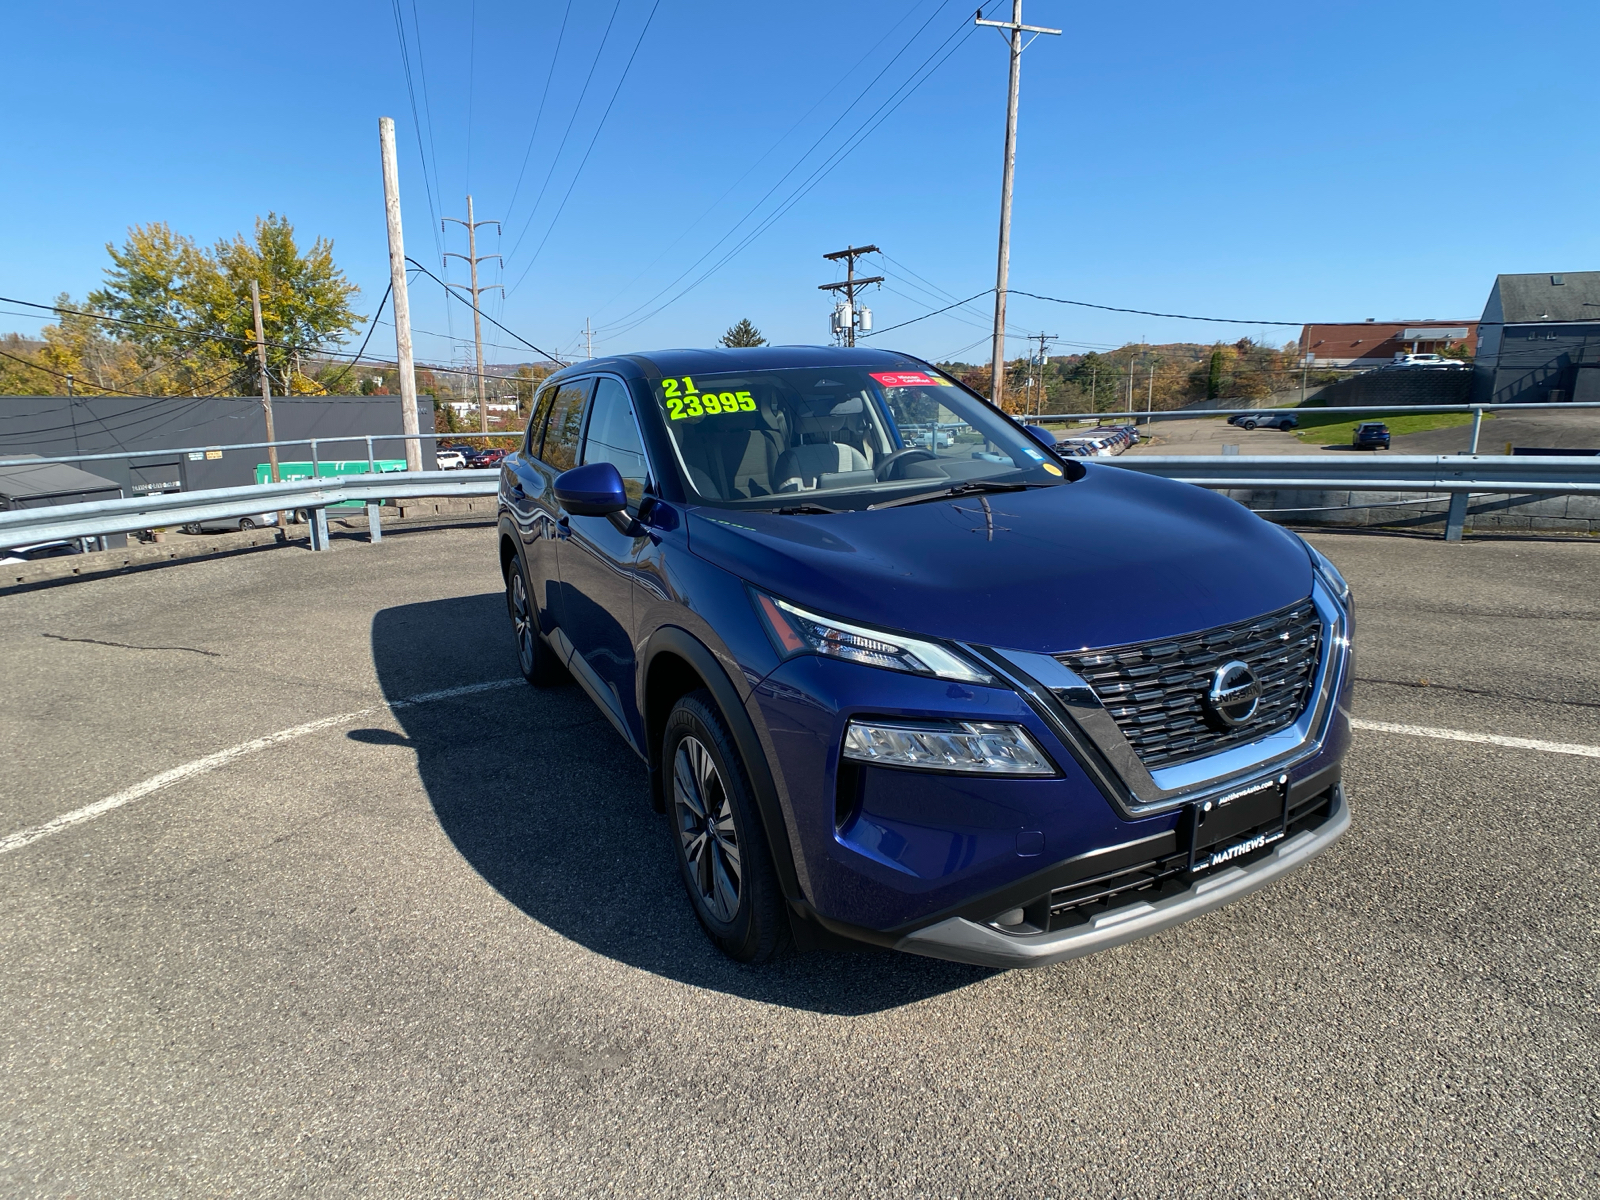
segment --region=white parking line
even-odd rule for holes
[[[57,817],[43,824],[0,838],[0,854],[14,851],[80,823],[94,819],[185,779],[215,770],[242,757],[263,749],[378,713],[385,707],[392,711],[421,704],[515,686],[523,682],[520,678],[491,681],[420,694],[380,705],[327,717],[256,738],[157,774],[123,791]]]
[[[1417,726],[1353,718],[1350,722],[1352,728],[1373,731],[1474,743],[1490,744],[1509,748],[1588,757],[1600,758],[1600,746],[1551,742],[1542,740],[1478,733],[1442,728]]]

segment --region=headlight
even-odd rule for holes
[[[1332,562],[1305,539],[1301,538],[1310,557],[1314,570],[1320,579],[1341,605],[1349,606],[1351,591],[1350,586]]]
[[[984,722],[901,722],[852,720],[846,730],[843,753],[845,759],[879,765],[991,774],[1041,776],[1055,775],[1055,768],[1024,728],[1016,725]]]
[[[993,684],[994,678],[950,649],[936,643],[897,632],[861,626],[818,615],[761,592],[752,593],[778,652],[786,658],[807,652],[889,669],[979,684]]]

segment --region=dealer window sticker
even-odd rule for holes
[[[900,388],[933,386],[948,387],[953,385],[950,381],[927,372],[913,371],[901,371],[897,372],[881,372],[869,373],[870,377],[886,388]]]
[[[677,378],[664,378],[661,383],[663,405],[667,410],[670,421],[755,411],[756,404],[750,391],[700,392],[691,376]]]

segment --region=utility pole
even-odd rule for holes
[[[1010,55],[1009,89],[1005,140],[991,375],[991,398],[996,407],[1001,407],[1003,395],[1005,347],[1005,323],[1010,245],[1010,235],[1021,54],[1026,47],[1022,40],[1022,33],[1060,35],[1060,30],[1024,25],[1022,21],[1022,0],[1013,0],[1012,22],[989,21],[982,18],[981,7],[975,17],[975,23],[1009,31]]]
[[[380,117],[380,144],[396,340],[396,356],[402,411],[402,433],[408,436],[404,442],[407,471],[422,471],[422,462],[415,376],[399,192],[393,119]]]
[[[260,384],[267,442],[272,443],[276,441],[275,434],[270,383],[258,282],[252,278],[251,291]],[[276,445],[268,445],[271,482],[280,482],[278,455]]]
[[[476,374],[478,407],[480,419],[480,432],[488,433],[488,421],[485,394],[479,294],[481,290],[505,289],[500,285],[492,285],[480,290],[477,267],[479,262],[493,258],[503,260],[500,255],[476,256],[476,227],[493,224],[500,230],[500,222],[493,220],[475,221],[472,195],[466,197],[468,217],[465,221],[449,217],[441,219],[441,226],[453,221],[466,227],[469,238],[469,254],[465,256],[448,252],[443,256],[461,258],[469,262],[471,275],[470,295],[474,318],[474,334],[476,357]],[[461,285],[447,285],[456,288]]]
[[[592,360],[594,356],[592,350],[592,335],[591,320],[587,317],[584,334],[586,339],[586,358]]]
[[[267,358],[258,282],[252,278],[251,292],[262,401],[264,414],[270,476],[272,483],[281,482],[275,434]],[[286,539],[287,533],[284,511],[280,510],[276,514],[277,527]]]
[[[1153,410],[1153,386],[1155,366],[1155,362],[1153,358],[1149,365],[1149,381],[1147,399],[1147,425],[1151,422]]]
[[[1037,413],[1042,415],[1042,405],[1044,397],[1044,373],[1047,363],[1047,342],[1055,339],[1060,335],[1041,334],[1030,337],[1029,341],[1037,340],[1039,344],[1037,394]]]
[[[834,332],[843,334],[845,346],[854,347],[856,343],[856,334],[858,326],[865,332],[870,330],[870,312],[867,313],[865,324],[861,324],[860,315],[855,304],[856,290],[871,284],[882,284],[883,276],[858,278],[854,274],[855,259],[866,254],[880,252],[876,244],[858,248],[852,245],[841,251],[823,254],[825,260],[836,261],[842,258],[847,261],[847,280],[842,282],[819,285],[819,290],[844,291],[846,298],[842,307],[835,310]]]

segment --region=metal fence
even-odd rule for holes
[[[1600,457],[1418,456],[1227,456],[1131,456],[1095,462],[1220,490],[1282,490],[1429,494],[1450,499],[1445,535],[1450,541],[1461,538],[1469,495],[1600,496]],[[366,505],[372,541],[381,540],[380,507],[386,499],[489,496],[497,493],[498,469],[410,472],[377,472],[199,491],[144,495],[120,499],[0,512],[0,549],[249,516],[266,511],[303,511],[308,515],[313,549],[327,549],[326,507],[354,501]],[[83,455],[7,460],[21,465],[91,460],[119,455]],[[1600,408],[1596,405],[1453,406],[1445,411],[1479,411],[1496,408]],[[391,440],[409,435],[385,434],[315,441],[367,441],[369,466],[376,466],[369,445],[374,438]],[[264,448],[264,442],[226,448]],[[1062,413],[1048,420],[1078,419]],[[1233,410],[1254,413],[1291,410]]]

